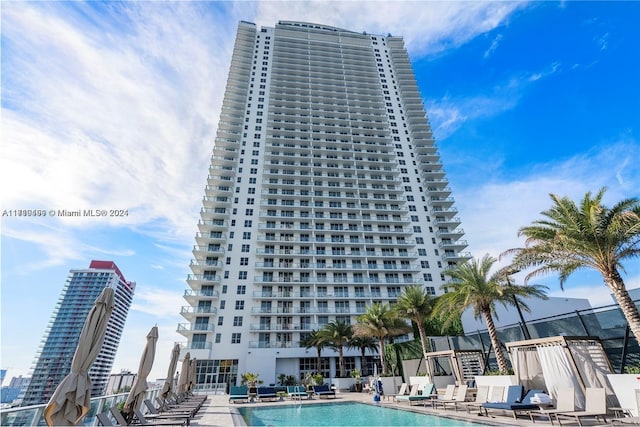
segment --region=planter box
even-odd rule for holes
[[[493,385],[494,386],[500,386],[505,388],[503,398],[506,398],[507,388],[510,385],[518,385],[517,377],[514,375],[478,375],[480,376],[475,376],[476,386],[489,386],[489,395],[491,395]]]
[[[355,384],[355,378],[348,377],[350,378],[334,378],[332,382],[335,387],[337,393],[338,392],[346,392],[350,391]]]
[[[639,412],[638,403],[636,400],[636,394],[640,388],[640,374],[607,374],[607,378],[617,398],[621,408],[629,409],[633,416],[640,416]]]

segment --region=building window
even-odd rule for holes
[[[238,295],[242,295],[246,294],[246,285],[238,285],[237,288],[237,293]]]
[[[240,300],[235,302],[235,309],[238,310],[243,310],[244,308],[244,301]]]
[[[243,325],[243,317],[241,316],[234,316],[233,326],[238,327]]]
[[[220,326],[224,325],[223,324],[223,318],[224,317],[220,316],[219,315],[217,325]]]
[[[216,333],[215,338],[215,343],[220,343],[221,341],[221,335],[220,333]]]
[[[242,245],[241,252],[247,253],[250,252],[250,245],[244,244],[246,245]]]
[[[232,337],[231,342],[233,344],[240,344],[241,340],[241,333],[232,333]]]
[[[242,280],[246,280],[247,278],[247,271],[239,271],[238,275],[238,279]]]

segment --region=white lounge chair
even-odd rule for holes
[[[398,392],[399,393],[394,394],[390,394],[386,395],[387,398],[396,401],[396,397],[406,395],[407,391],[407,387],[408,387],[407,383],[402,383]]]
[[[460,406],[466,408],[467,413],[470,413],[471,408],[481,408],[482,404],[488,401],[489,390],[490,390],[489,386],[484,385],[478,387],[476,391],[475,401],[463,402],[458,402],[455,406],[456,412],[459,405]]]
[[[548,417],[552,425],[554,425],[553,420],[553,416],[558,413],[567,413],[575,411],[575,391],[573,387],[559,387],[557,390],[554,407],[549,408],[545,408],[542,406],[537,410],[533,410],[529,412],[531,420],[534,421],[533,416],[536,415],[543,415]]]
[[[457,412],[457,404],[462,403],[466,401],[466,397],[468,386],[466,385],[461,385],[456,388],[454,385],[455,391],[455,397],[448,399],[433,399],[433,407],[436,408],[441,405],[446,411],[448,405],[454,405]]]
[[[595,388],[589,387],[585,389],[585,411],[579,411],[557,412],[554,414],[559,424],[561,424],[560,417],[574,418],[582,427],[581,418],[601,418],[606,423],[607,408],[606,391],[604,388]]]

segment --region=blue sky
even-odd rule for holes
[[[271,27],[279,20],[308,21],[372,33],[402,35],[408,47],[472,254],[479,257],[522,245],[516,232],[550,206],[549,192],[577,198],[606,185],[609,205],[623,198],[640,196],[640,26],[640,2],[292,2],[2,2],[2,143],[0,147],[0,178],[3,182],[2,209],[129,209],[125,218],[1,218],[2,339],[0,366],[9,369],[8,377],[28,373],[44,331],[70,269],[86,268],[91,259],[113,260],[138,287],[114,368],[136,370],[148,330],[157,324],[161,333],[152,378],[164,376],[173,342],[185,340],[174,331],[184,319],[179,315],[198,217],[237,24],[240,19]],[[568,281],[563,294],[553,276],[537,282],[549,285],[551,295],[589,297],[594,305],[612,302],[597,273],[584,273]],[[640,287],[640,265],[627,263],[626,284],[631,288]]]

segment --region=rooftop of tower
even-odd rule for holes
[[[311,29],[328,31],[335,32],[345,32],[358,34],[358,32],[348,30],[336,27],[320,24],[311,23],[299,21],[282,21],[282,20],[278,22],[277,26],[290,26],[302,28],[307,28]]]

